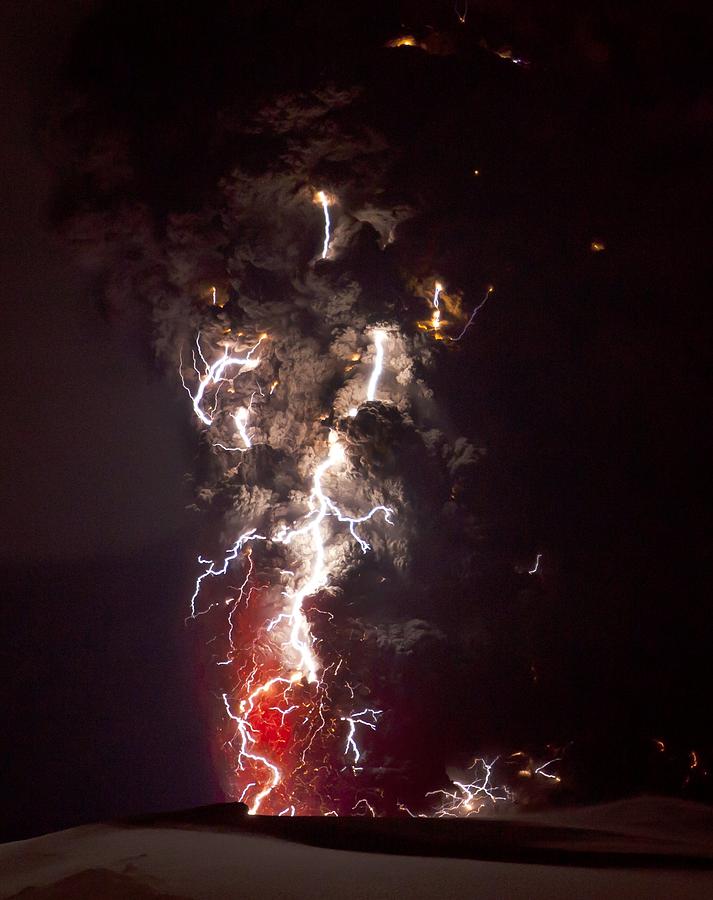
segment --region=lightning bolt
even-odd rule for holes
[[[374,364],[367,388],[367,393],[366,397],[367,401],[374,401],[376,392],[381,375],[383,371],[384,355],[384,343],[386,339],[386,333],[382,330],[377,329],[373,334],[375,350],[375,359]]]
[[[537,553],[535,562],[532,568],[528,570],[528,574],[534,575],[538,572],[540,563],[542,557],[542,553]]]
[[[328,198],[324,191],[319,190],[316,195],[316,199],[322,206],[324,217],[324,238],[321,258],[326,259],[328,254],[331,235],[330,236],[331,222],[329,212],[329,203]]]
[[[204,570],[196,577],[189,618],[195,619],[220,606],[229,606],[227,635],[228,655],[216,664],[231,667],[239,663],[236,639],[239,618],[249,613],[248,601],[259,588],[250,585],[254,577],[253,543],[260,542],[269,547],[284,546],[301,560],[296,572],[285,569],[282,574],[289,579],[283,594],[285,606],[254,635],[252,660],[233,690],[221,693],[227,720],[235,725],[234,733],[223,745],[228,752],[235,752],[235,773],[242,782],[244,772],[248,777],[239,794],[254,815],[269,801],[276,814],[294,814],[299,796],[294,792],[308,766],[307,754],[331,721],[329,734],[334,733],[339,722],[346,724],[345,754],[353,758],[354,775],[363,752],[356,741],[357,727],[375,730],[381,710],[364,708],[329,719],[325,715],[326,705],[331,703],[325,678],[331,669],[333,678],[342,666],[343,659],[324,668],[316,652],[316,644],[306,612],[307,601],[329,584],[331,573],[327,550],[333,528],[328,528],[329,522],[344,524],[364,554],[372,548],[357,530],[379,514],[385,523],[393,524],[393,510],[381,503],[362,515],[347,515],[328,493],[327,483],[338,485],[339,474],[349,465],[345,449],[337,431],[329,430],[326,456],[315,466],[306,511],[292,526],[282,525],[271,532],[261,533],[254,527],[244,531],[218,560],[198,558]],[[197,340],[198,355],[205,366],[192,400],[202,422],[210,426],[215,418],[205,413],[203,401],[208,389],[220,384],[228,364],[239,364],[229,352],[208,365]],[[247,561],[241,586],[227,600],[198,605],[207,581],[224,576],[240,558]],[[372,335],[375,348],[374,364],[366,390],[366,399],[374,399],[384,364],[386,332],[377,329]],[[246,427],[252,403],[232,413],[244,448],[224,448],[248,450],[252,444]],[[293,734],[293,751],[286,750],[287,739],[282,732]],[[259,341],[239,360],[251,359]],[[355,691],[347,684],[353,700]],[[283,807],[274,806],[283,798]]]
[[[432,326],[435,331],[439,330],[441,325],[440,297],[443,287],[441,283],[437,281],[435,285],[433,301],[432,300],[433,306]]]
[[[244,447],[230,447],[225,445],[220,442],[212,442],[214,446],[229,452],[247,452],[253,445],[252,441],[247,431],[247,424],[255,394],[253,392],[248,407],[241,407],[235,412],[232,415],[238,433],[243,443]]]
[[[345,755],[351,752],[354,757],[354,765],[357,765],[361,757],[361,753],[355,739],[356,725],[365,725],[375,731],[377,723],[377,717],[382,714],[382,710],[366,709],[353,713],[350,716],[342,717],[342,721],[348,722],[348,731],[345,748]],[[372,717],[370,721],[368,717]]]
[[[470,768],[475,770],[479,777],[469,783],[458,781],[452,781],[455,790],[451,791],[443,790],[438,790],[427,792],[426,796],[442,796],[443,800],[433,813],[434,817],[468,817],[479,813],[489,801],[491,804],[509,799],[509,795],[505,789],[494,787],[491,782],[493,767],[497,759],[489,763],[480,758],[476,758]]]
[[[227,370],[236,366],[240,367],[238,375],[245,371],[254,370],[260,363],[260,359],[252,358],[252,354],[267,336],[262,334],[254,346],[250,348],[244,356],[232,355],[226,346],[224,350],[224,354],[211,364],[206,363],[201,347],[199,334],[196,338],[196,346],[199,355],[205,366],[204,374],[199,376],[197,388],[194,392],[188,387],[181,371],[179,373],[183,387],[191,398],[194,412],[198,419],[208,427],[214,422],[214,416],[204,411],[202,404],[207,390],[214,386],[218,386],[227,380],[224,375]]]
[[[376,391],[383,371],[384,363],[384,344],[387,338],[386,332],[381,329],[376,329],[372,334],[375,351],[374,362],[367,386],[366,396],[366,400],[371,401],[375,399]],[[355,417],[358,413],[358,407],[351,407],[348,413],[350,417]]]
[[[495,290],[492,285],[487,288],[484,296],[480,303],[476,306],[462,331],[457,337],[451,339],[451,341],[456,342],[460,341],[466,333],[472,324],[478,313],[484,306],[490,296]]]
[[[536,768],[535,773],[541,775],[546,778],[554,780],[558,782],[561,780],[559,776],[553,773],[546,772],[545,769],[555,763],[562,760],[559,758],[554,758]]]
[[[189,621],[221,609],[227,625],[220,638],[226,646],[216,659],[231,687],[220,692],[225,717],[223,751],[230,756],[236,796],[247,803],[251,816],[264,810],[283,817],[318,808],[325,814],[336,815],[331,787],[323,800],[318,785],[340,778],[359,778],[366,749],[361,738],[376,730],[383,710],[365,706],[356,696],[361,687],[347,680],[348,663],[329,649],[326,659],[307,613],[325,614],[332,621],[334,614],[316,608],[312,599],[331,584],[335,557],[331,550],[333,536],[345,527],[362,553],[370,552],[371,544],[360,532],[376,519],[393,526],[393,509],[380,503],[364,513],[345,512],[336,500],[341,480],[352,475],[346,447],[337,429],[328,429],[325,452],[313,469],[304,511],[291,522],[262,529],[247,527],[217,560],[199,557],[200,569],[191,597]],[[213,447],[246,454],[253,446],[249,423],[257,393],[260,405],[271,401],[258,380],[248,402],[227,409],[237,379],[255,371],[262,362],[257,350],[268,337],[263,333],[245,348],[228,339],[220,342],[223,353],[205,349],[205,341],[199,331],[192,353],[194,375],[186,383],[181,359],[180,377],[198,422],[209,430],[228,414],[235,426],[235,447],[213,440]],[[509,795],[493,785],[492,764],[476,758],[473,779],[453,782],[451,790],[431,791],[426,796],[439,798],[435,816],[468,816]],[[368,336],[373,344],[373,359],[362,402],[376,401],[385,366],[388,331],[375,327]],[[234,568],[242,567],[242,578],[230,595],[216,598],[217,582],[207,603],[202,592]],[[314,195],[324,213],[324,237],[321,258],[328,258],[331,238],[330,201],[324,190]],[[434,282],[431,327],[436,333],[442,328],[441,307],[442,283]],[[279,581],[272,585],[261,576],[263,556],[275,571],[270,558],[280,553]],[[375,817],[376,809],[363,797],[351,807]],[[493,289],[489,289],[455,341],[463,337]],[[330,748],[335,740],[341,744],[340,756],[347,763],[337,769]],[[554,759],[535,770],[546,779],[557,779],[548,769]],[[271,397],[278,384],[274,380],[268,389]],[[213,304],[217,304],[217,291],[212,289]],[[348,411],[356,416],[358,406]]]

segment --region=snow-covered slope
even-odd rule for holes
[[[713,896],[713,811],[692,804],[646,799],[579,810],[476,822],[393,822],[332,820],[331,838],[314,820],[236,819],[232,827],[219,807],[214,815],[204,810],[159,817],[152,821],[87,826],[0,846],[0,897],[132,900],[138,898],[217,900],[242,897],[259,898],[427,898],[568,898],[704,898]],[[333,848],[351,843],[356,847],[382,845],[383,854]],[[417,854],[420,846],[424,853],[445,853],[471,859]],[[480,847],[488,861],[478,859]],[[539,864],[538,852],[549,864]],[[333,847],[309,845],[318,841]]]

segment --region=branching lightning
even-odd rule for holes
[[[467,817],[478,814],[488,803],[492,804],[509,799],[508,792],[504,789],[494,787],[491,782],[493,766],[497,760],[487,763],[484,759],[476,758],[471,767],[476,773],[477,777],[471,782],[453,781],[454,791],[440,790],[428,792],[426,796],[440,797],[444,798],[432,814],[437,817]]]
[[[353,713],[350,716],[342,717],[342,721],[346,721],[349,725],[349,729],[346,740],[345,750],[345,754],[353,753],[353,762],[356,767],[361,757],[361,753],[355,739],[356,725],[364,725],[368,727],[372,730],[375,730],[377,725],[377,717],[381,715],[382,711],[367,708],[361,711]]]
[[[314,469],[306,512],[292,525],[283,524],[268,533],[259,533],[256,527],[245,530],[219,560],[198,558],[204,569],[197,577],[191,599],[189,619],[199,617],[222,605],[228,606],[227,657],[216,664],[229,667],[238,663],[239,651],[235,638],[238,618],[250,615],[249,598],[261,589],[253,584],[255,566],[251,546],[260,541],[268,551],[281,546],[294,555],[296,566],[282,570],[288,580],[282,595],[284,607],[260,626],[253,638],[248,662],[239,669],[236,689],[222,693],[224,711],[235,730],[223,743],[226,752],[235,753],[235,775],[240,787],[239,796],[249,804],[250,814],[256,814],[268,801],[272,812],[283,816],[305,808],[305,798],[300,796],[299,784],[309,768],[308,753],[318,739],[335,731],[340,722],[345,730],[344,753],[350,760],[354,777],[363,753],[355,738],[359,726],[375,731],[381,710],[364,708],[334,717],[328,733],[325,711],[330,695],[325,675],[335,676],[344,661],[324,667],[318,656],[316,642],[307,614],[306,603],[328,585],[331,573],[329,520],[346,526],[363,554],[372,548],[356,529],[372,521],[378,513],[384,523],[393,524],[393,510],[381,503],[362,515],[347,515],[327,492],[326,481],[338,486],[340,473],[349,465],[343,442],[335,430],[328,431],[327,453]],[[198,355],[205,365],[196,390],[190,393],[198,419],[210,427],[216,415],[206,413],[203,405],[207,390],[220,384],[229,365],[253,368],[260,362],[252,357],[264,335],[243,356],[234,356],[226,349],[222,357],[208,365],[197,340]],[[198,606],[207,581],[225,576],[233,565],[245,565],[241,586],[228,599]],[[366,400],[374,399],[384,364],[385,331],[373,331],[375,358],[366,391]],[[235,448],[245,452],[253,445],[246,427],[254,393],[249,404],[231,412],[243,447]],[[355,691],[347,684],[352,701]]]
[[[338,499],[341,486],[356,479],[349,453],[340,423],[326,431],[319,428],[307,497],[294,496],[282,522],[274,520],[268,507],[215,559],[199,557],[201,568],[194,585],[188,619],[221,616],[226,626],[210,640],[216,646],[215,665],[221,667],[227,689],[220,691],[224,713],[221,746],[231,764],[231,794],[248,804],[250,814],[267,813],[283,816],[310,813],[338,815],[334,780],[353,779],[350,801],[340,810],[377,815],[373,804],[357,792],[358,782],[369,754],[369,735],[376,730],[383,710],[364,705],[369,690],[349,676],[349,663],[321,635],[336,614],[321,608],[337,574],[344,575],[345,531],[364,555],[373,548],[362,532],[394,523],[394,509],[380,502],[365,512],[346,511]],[[240,346],[231,338],[220,338],[218,356],[199,331],[192,352],[193,372],[184,377],[182,359],[180,377],[197,419],[208,435],[220,438],[209,443],[225,451],[250,454],[260,417],[271,401],[278,384],[245,377],[270,359],[256,352],[269,336],[260,333],[249,346]],[[439,797],[436,816],[467,816],[507,796],[492,784],[492,764],[478,759],[473,780],[453,782],[452,790],[429,792],[428,797]],[[373,344],[373,360],[361,403],[376,401],[384,371],[388,331],[377,327],[363,336]],[[331,237],[330,198],[321,190],[313,198],[323,206],[324,234],[321,259],[329,258]],[[441,307],[442,283],[435,281],[430,328],[437,333],[442,329]],[[491,293],[489,289],[454,342],[461,339]],[[226,596],[226,575],[240,572]],[[232,419],[234,438],[225,437],[226,426]],[[536,773],[552,778],[546,764]],[[360,361],[361,353],[353,353],[352,363]],[[348,414],[355,417],[360,406],[354,406]],[[212,288],[213,305],[217,305],[216,288]]]
[[[232,413],[232,417],[235,423],[236,429],[243,444],[243,447],[229,447],[220,442],[212,442],[214,446],[229,452],[247,452],[253,445],[252,440],[247,431],[247,424],[255,394],[253,393],[248,406],[239,408],[236,412]]]
[[[476,306],[466,324],[460,334],[456,337],[450,339],[454,342],[458,342],[463,338],[475,319],[478,313],[484,306],[490,296],[494,292],[494,288],[492,285],[487,288],[484,296],[480,303]]]
[[[195,414],[204,425],[209,426],[214,422],[214,410],[209,414],[203,408],[203,403],[206,392],[212,387],[219,386],[228,380],[225,376],[226,370],[239,366],[236,376],[246,371],[254,370],[260,363],[260,359],[251,356],[268,335],[261,335],[253,346],[243,355],[232,355],[226,345],[223,355],[211,364],[206,363],[201,346],[199,334],[196,338],[196,347],[199,356],[206,367],[202,376],[198,371],[194,361],[194,368],[198,376],[198,384],[194,393],[186,384],[182,371],[179,372],[183,387],[191,398]]]
[[[387,338],[386,332],[381,329],[376,329],[372,334],[375,351],[374,362],[367,386],[366,395],[366,401],[372,401],[376,399],[376,393],[383,370],[384,362],[384,344]],[[355,417],[358,413],[358,407],[353,407],[349,409],[349,417]]]
[[[551,779],[558,782],[562,779],[557,774],[544,771],[550,766],[557,762],[561,761],[559,757],[557,757],[543,764],[536,768],[535,773],[536,775],[540,775],[548,779]]]

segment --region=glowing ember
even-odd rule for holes
[[[402,35],[387,42],[386,46],[390,48],[407,47],[416,47],[421,46],[412,35]]]

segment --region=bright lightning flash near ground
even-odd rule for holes
[[[362,403],[387,402],[379,396],[390,332],[376,327],[362,335],[373,347],[371,368],[361,399],[335,427],[317,427],[310,489],[301,502],[298,495],[276,522],[271,506],[255,513],[256,520],[242,524],[239,535],[218,559],[198,558],[202,569],[195,582],[188,620],[201,619],[218,630],[209,641],[216,649],[215,663],[223,675],[221,745],[231,773],[228,793],[248,804],[250,813],[337,815],[336,805],[344,812],[375,815],[376,797],[364,797],[360,779],[369,750],[367,737],[376,730],[383,711],[364,704],[370,689],[352,685],[348,661],[325,637],[325,622],[335,615],[324,608],[334,576],[343,576],[358,556],[373,549],[362,531],[378,531],[393,523],[394,510],[380,503],[361,514],[342,509],[341,488],[348,484],[351,497],[358,479],[349,454],[349,417],[356,417]],[[261,334],[242,344],[226,335],[210,350],[200,333],[192,350],[193,372],[180,370],[181,381],[190,398],[193,412],[213,447],[241,454],[241,463],[259,459],[260,447],[252,438],[261,432],[261,412],[271,403],[276,386],[269,335]],[[492,765],[480,761],[477,779],[454,783],[452,792],[440,791],[435,815],[469,815],[501,796],[491,784]],[[321,190],[314,197],[324,211],[323,261],[330,255],[331,225],[329,196]],[[438,335],[441,325],[441,282],[435,282],[430,328]],[[490,289],[456,340],[463,336],[490,293]]]
[[[253,528],[244,531],[219,561],[199,558],[204,569],[197,579],[191,601],[191,618],[203,616],[215,609],[227,609],[227,644],[225,657],[217,663],[232,672],[234,688],[221,696],[229,727],[224,735],[223,749],[233,760],[235,794],[248,803],[250,813],[326,813],[335,774],[327,765],[315,766],[315,758],[335,741],[341,742],[339,779],[358,779],[362,751],[358,742],[360,730],[375,731],[381,711],[368,708],[349,709],[355,694],[336,678],[344,663],[338,658],[325,665],[317,653],[317,643],[309,618],[310,604],[329,583],[332,572],[331,543],[338,525],[344,525],[363,554],[372,548],[358,530],[377,517],[391,525],[393,510],[379,504],[361,516],[346,515],[332,497],[349,465],[344,443],[336,430],[329,430],[323,459],[315,467],[305,513],[291,525],[282,525],[266,535]],[[198,385],[193,391],[184,384],[192,400],[194,412],[201,422],[210,427],[222,413],[216,391],[228,379],[227,370],[232,366],[237,379],[261,364],[252,354],[267,336],[262,336],[245,354],[235,355],[227,349],[214,363],[208,364],[197,341],[203,372],[194,364]],[[269,553],[284,547],[291,560],[282,591],[258,582],[252,548],[259,543]],[[201,602],[208,580],[219,579],[236,569],[242,570],[242,584],[224,601]],[[375,353],[365,399],[374,400],[384,367],[386,332],[377,329],[372,335]],[[253,445],[246,429],[250,405],[230,412],[243,445],[240,449],[247,453]],[[342,693],[343,704],[334,704],[333,694]],[[210,391],[213,399],[207,413],[204,404]]]

